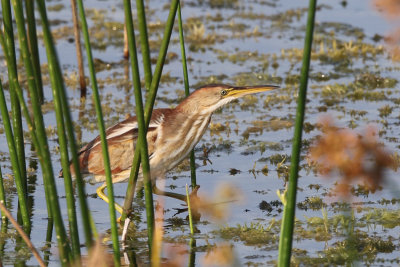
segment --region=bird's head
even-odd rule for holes
[[[179,107],[188,111],[194,111],[206,114],[211,113],[226,104],[234,100],[243,96],[260,92],[268,91],[279,88],[278,86],[270,85],[244,86],[234,86],[223,84],[211,84],[200,87],[196,90],[181,103],[178,107]]]

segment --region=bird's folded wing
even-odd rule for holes
[[[106,130],[106,136],[110,158],[110,163],[113,174],[120,172],[131,166],[138,136],[138,126],[136,117],[130,117],[125,120],[111,127]],[[100,136],[98,136],[79,150],[78,154],[81,173],[86,174],[104,174],[104,167],[103,162]],[[155,149],[155,144],[157,140],[158,132],[166,114],[170,112],[169,109],[156,109],[153,112],[147,133],[148,149],[149,156],[152,155]],[[74,173],[74,171],[71,164],[71,172]],[[62,169],[59,176],[63,176]]]
[[[136,116],[133,116],[111,127],[106,130],[106,137],[108,144],[113,144],[120,142],[124,142],[128,140],[136,140],[138,136],[138,125]],[[152,131],[156,130],[160,126],[163,121],[164,117],[164,109],[158,109],[154,110],[152,116],[148,130],[148,135]],[[100,144],[101,140],[99,135],[96,138],[80,149],[79,154],[81,154],[90,149]]]
[[[134,153],[134,148],[136,145],[136,141],[138,137],[138,130],[139,132],[136,116],[127,119],[111,127],[106,130],[106,138],[109,149],[111,165],[116,164],[115,160],[120,157],[114,155],[113,151],[116,152],[124,149],[128,149],[127,145],[133,143],[133,146],[128,153]],[[159,128],[164,119],[164,114],[168,113],[168,109],[155,109],[153,112],[147,133],[148,149],[149,157],[154,151]],[[95,154],[101,154],[100,144],[101,144],[100,136],[98,136],[90,142],[78,152],[82,162],[81,167],[85,165],[92,165],[90,161],[98,158]],[[101,165],[99,161],[97,162]]]

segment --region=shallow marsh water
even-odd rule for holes
[[[232,211],[225,221],[216,221],[204,214],[197,226],[196,265],[202,267],[203,259],[214,246],[227,241],[231,244],[239,266],[258,266],[273,265],[277,257],[281,212],[282,206],[275,191],[284,189],[289,165],[304,34],[307,1],[185,1],[182,7],[189,61],[189,77],[192,88],[202,84],[219,82],[243,85],[271,83],[281,86],[279,90],[242,99],[227,106],[213,116],[212,125],[196,148],[197,181],[201,186],[199,194],[211,196],[221,191],[215,190],[222,184],[235,185],[241,192],[241,200],[225,205]],[[381,41],[373,41],[388,32],[391,26],[373,9],[368,1],[351,1],[320,1],[316,19],[314,50],[309,85],[303,156],[310,144],[320,132],[316,126],[319,117],[329,114],[342,127],[350,127],[361,132],[369,122],[377,128],[381,140],[393,152],[398,151],[399,115],[397,106],[400,101],[398,85],[399,64],[391,61]],[[399,262],[399,189],[396,171],[387,172],[388,182],[375,194],[364,193],[361,187],[354,196],[354,213],[350,212],[349,206],[326,196],[335,181],[318,176],[303,157],[299,184],[296,234],[294,240],[294,261],[300,264],[347,264],[354,263],[390,266]],[[106,124],[111,125],[134,113],[132,89],[127,90],[126,65],[122,58],[123,37],[122,32],[123,8],[112,1],[93,1],[85,1],[94,45]],[[60,1],[48,2],[61,61],[64,69],[78,134],[84,144],[97,135],[95,114],[90,92],[81,114],[76,78],[76,64],[69,4]],[[175,30],[158,95],[157,107],[175,106],[183,97],[182,69],[180,62],[178,35]],[[47,217],[41,171],[32,169],[30,184],[33,207],[31,239],[38,248],[44,248]],[[185,213],[175,215],[175,208],[182,208],[180,201],[165,199],[165,247],[189,247],[189,229]],[[152,49],[152,58],[156,58],[168,7],[167,1],[148,1],[147,5],[150,9],[147,16]],[[108,205],[94,195],[97,185],[88,184],[86,188],[89,202],[98,231],[107,237],[109,230]],[[141,200],[137,199],[135,229],[131,231],[138,237],[131,244],[141,261],[146,261],[145,218]],[[53,155],[54,170],[60,169],[55,122],[48,80],[46,77],[46,118]],[[25,260],[29,266],[37,264],[27,250],[15,251],[15,235],[10,235],[6,241],[2,262],[6,265]],[[190,180],[187,161],[167,176],[166,188],[182,194]],[[6,143],[0,142],[3,173],[11,174]],[[118,202],[122,203],[127,184],[122,183],[114,186]],[[7,199],[11,209],[16,215],[16,193],[9,188]],[[56,179],[61,203],[65,208],[63,180]],[[58,266],[57,250],[51,245],[50,266]],[[31,164],[36,164],[36,157],[27,146],[27,155]],[[166,252],[162,256],[167,259],[174,257]],[[62,213],[67,224],[66,208]],[[0,73],[6,73],[3,64]]]

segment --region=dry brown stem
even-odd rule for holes
[[[18,223],[12,216],[11,214],[3,204],[3,203],[0,202],[0,208],[1,210],[4,214],[10,221],[13,225],[19,234],[25,242],[30,250],[32,251],[32,253],[37,260],[39,264],[41,267],[45,267],[46,265],[41,257],[39,253],[32,243],[29,238],[26,234],[22,228]]]
[[[85,78],[83,62],[82,49],[80,39],[80,34],[79,21],[77,11],[76,0],[71,0],[71,4],[74,29],[74,33],[76,49],[77,59],[78,63],[79,77],[79,81],[81,92],[81,98],[86,98],[86,82]]]

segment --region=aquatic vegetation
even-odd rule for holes
[[[277,244],[279,240],[278,235],[279,231],[279,227],[273,219],[268,227],[260,223],[253,223],[241,225],[237,225],[236,227],[225,227],[217,231],[214,231],[214,233],[218,234],[223,238],[227,240],[242,241],[245,245],[249,245],[266,246],[270,249],[274,248]]]
[[[323,199],[318,196],[312,196],[310,197],[305,197],[307,198],[303,201],[297,203],[297,207],[300,209],[305,210],[311,209],[312,210],[319,210],[322,208],[327,206],[327,205],[323,200]]]

